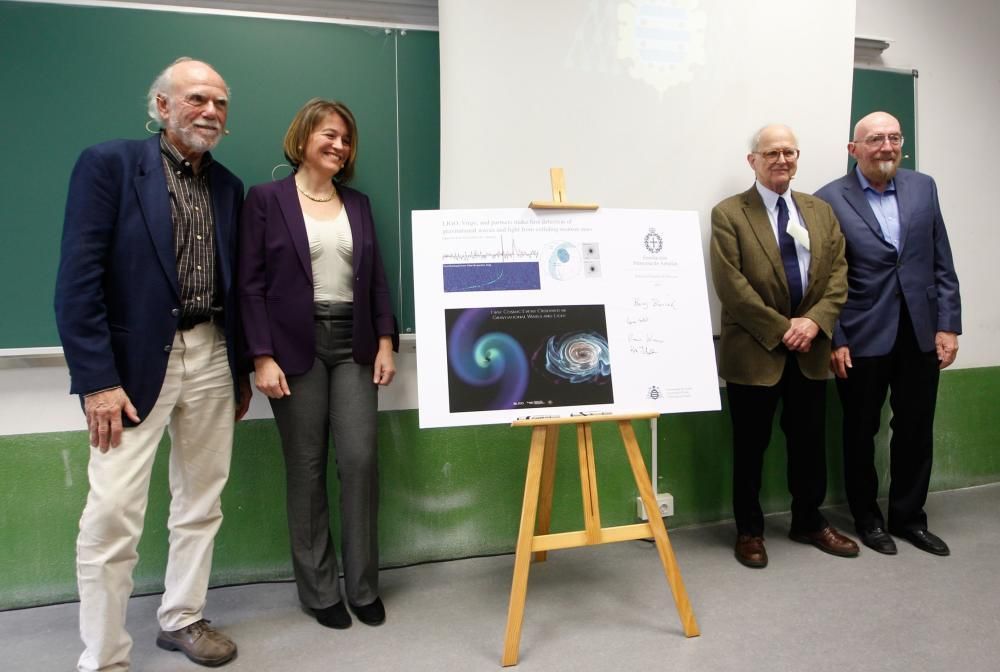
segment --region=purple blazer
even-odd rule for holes
[[[315,355],[314,315],[314,289],[308,239],[293,175],[279,181],[254,186],[248,192],[241,216],[238,258],[238,292],[249,356],[272,355],[287,375],[302,375],[313,366]],[[373,364],[380,336],[392,336],[394,349],[398,351],[398,327],[392,311],[389,290],[378,246],[369,199],[363,193],[338,184],[337,189],[349,218],[353,241],[353,358],[358,363]]]

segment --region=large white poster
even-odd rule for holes
[[[664,413],[720,409],[720,403],[698,218],[696,212],[606,209],[594,212],[537,212],[527,209],[414,211],[412,221],[416,310],[419,417],[421,427],[507,423],[519,418],[657,410]]]

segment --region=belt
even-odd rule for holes
[[[202,315],[196,315],[182,316],[178,323],[177,331],[186,331],[191,329],[200,324],[211,321],[212,321],[214,316],[201,314]]]

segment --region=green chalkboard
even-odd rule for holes
[[[853,88],[849,137],[853,137],[853,129],[857,121],[871,112],[879,110],[888,112],[899,119],[904,140],[902,168],[915,170],[917,157],[916,108],[915,103],[917,76],[917,71],[901,71],[855,68],[853,80]],[[854,165],[851,159],[849,167]]]
[[[325,23],[127,9],[0,2],[0,91],[4,91],[0,123],[4,161],[0,162],[3,243],[0,247],[0,313],[0,349],[58,345],[52,302],[68,176],[81,149],[110,138],[146,138],[145,94],[153,77],[177,56],[186,55],[211,62],[232,89],[230,132],[213,154],[249,185],[272,180],[272,169],[282,161],[281,138],[298,107],[313,96],[342,100],[352,108],[359,122],[359,157],[354,186],[370,195],[396,312],[404,331],[414,328],[409,212],[439,207],[439,62],[437,34]],[[283,177],[289,170],[281,167],[273,175]]]

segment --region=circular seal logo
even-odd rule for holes
[[[663,241],[661,236],[657,233],[655,229],[651,228],[644,238],[644,246],[650,253],[655,254],[659,253],[663,247]]]
[[[706,12],[698,8],[699,0],[625,0],[618,3],[618,34],[617,55],[625,64],[631,77],[652,87],[658,92],[662,100],[665,92],[672,87],[693,81],[696,73],[706,62],[705,40],[707,20]]]

